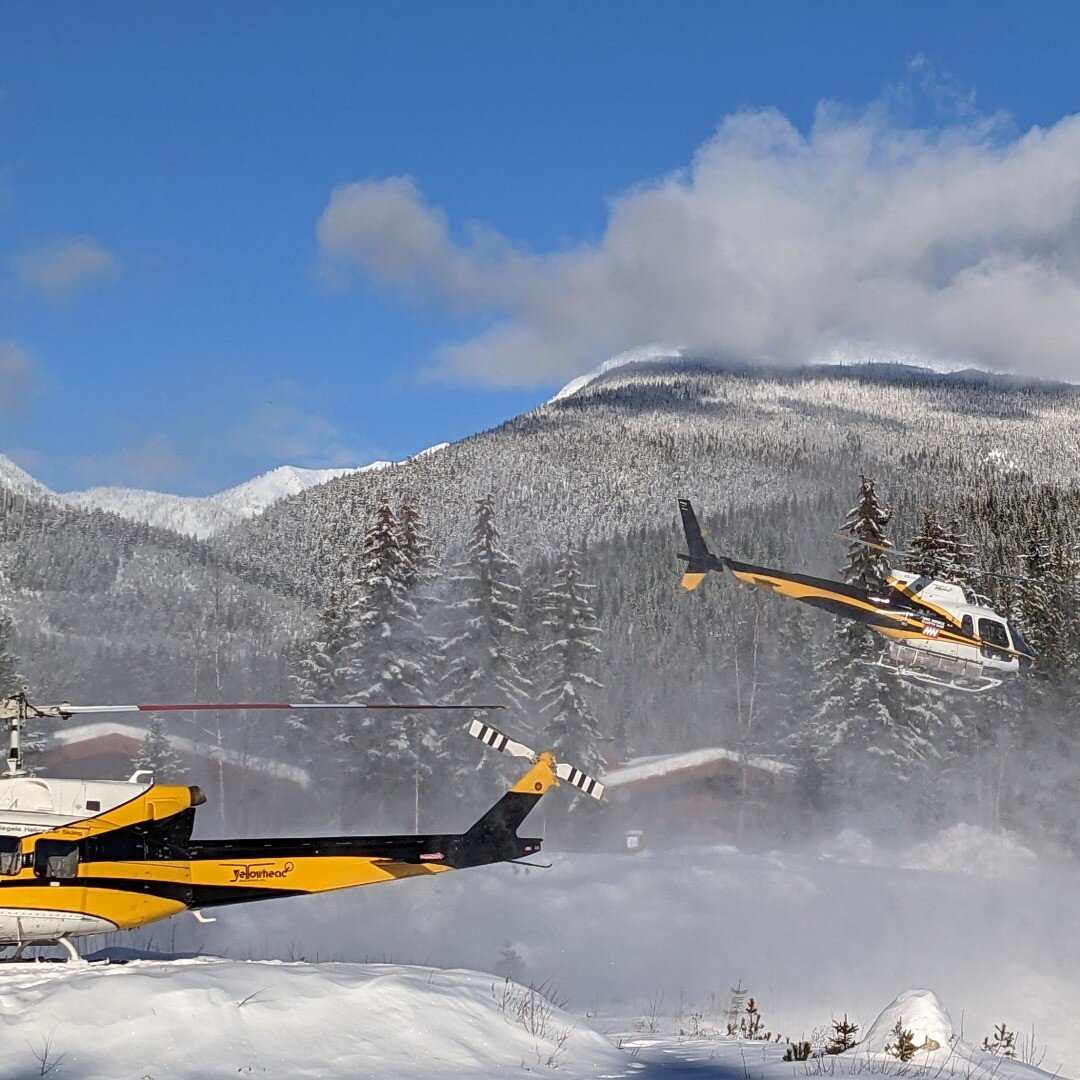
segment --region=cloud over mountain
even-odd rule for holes
[[[533,385],[572,376],[619,350],[657,341],[738,359],[795,362],[869,352],[941,360],[1048,376],[1080,378],[1080,115],[1017,135],[1004,120],[966,111],[944,126],[917,130],[898,121],[891,107],[880,103],[857,113],[824,103],[805,134],[774,109],[728,115],[687,168],[634,188],[612,200],[605,232],[598,241],[554,252],[533,252],[480,225],[457,231],[410,177],[360,181],[335,188],[318,224],[320,251],[331,270],[359,274],[421,302],[489,322],[481,333],[442,348],[438,365],[446,376],[501,385]]]

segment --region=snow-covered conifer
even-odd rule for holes
[[[522,659],[528,636],[519,623],[520,566],[502,547],[495,519],[495,499],[489,495],[476,502],[474,524],[463,558],[451,567],[447,580],[448,600],[445,606],[446,634],[440,646],[443,662],[442,700],[453,702],[486,697],[509,704],[529,715],[531,683],[522,670]]]
[[[589,703],[589,695],[603,687],[591,673],[596,670],[602,651],[595,641],[598,631],[590,594],[596,587],[583,581],[579,565],[579,554],[568,540],[564,545],[552,584],[545,594],[543,602],[545,642],[544,647],[546,686],[540,696],[541,710],[547,720],[545,746],[555,751],[558,758],[588,772],[595,772],[600,764],[600,732]]]
[[[389,503],[383,500],[364,539],[359,575],[349,613],[342,656],[350,702],[404,704],[425,699],[429,685],[425,669],[424,638],[418,623],[417,609],[408,594],[397,520]],[[430,768],[426,760],[424,733],[415,714],[396,711],[343,714],[336,731],[338,747],[337,763],[346,782],[360,779],[386,790],[400,790],[404,783],[410,792]]]
[[[881,648],[872,632],[857,623],[843,623],[835,630],[833,653],[819,669],[820,684],[814,696],[814,711],[799,740],[820,760],[828,760],[847,782],[860,773],[870,782],[886,778],[901,782],[910,777],[916,764],[935,753],[933,744],[919,721],[927,719],[904,709],[904,686],[875,663]],[[884,550],[892,545],[884,532],[892,513],[880,504],[873,479],[862,475],[858,500],[845,521],[843,530],[865,543],[852,543],[842,574],[845,582],[870,589],[881,589],[890,569]]]
[[[151,716],[139,752],[132,758],[132,767],[136,770],[150,770],[158,782],[172,782],[183,777],[187,770],[169,738],[164,720],[158,716]]]

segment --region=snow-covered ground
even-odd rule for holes
[[[660,1076],[674,1080],[724,1075],[750,1080],[792,1080],[806,1076],[876,1074],[973,1080],[1038,1080],[1052,1075],[1022,1060],[1044,1056],[1021,1039],[1008,1056],[979,1049],[961,1035],[935,993],[920,989],[903,992],[868,1025],[856,1047],[838,1056],[826,1056],[823,1030],[813,1036],[809,1060],[791,1061],[787,1042],[761,1033],[757,1039],[729,1037],[722,1009],[705,1010],[683,1003],[665,1013],[661,999],[637,1015],[612,1019],[575,1016],[535,988],[479,972],[381,964],[314,963],[191,958],[141,959],[109,965],[14,964],[0,974],[0,1080],[46,1075],[97,1080],[184,1078],[201,1080],[249,1075],[297,1078],[407,1077],[420,1079],[453,1076],[495,1077],[552,1072],[569,1077],[617,1078]],[[897,1032],[905,1033],[908,1050],[899,1056]]]
[[[49,964],[12,966],[0,973],[0,1079],[19,1080],[39,1075],[86,1080],[162,1080],[167,1077],[201,1080],[252,1075],[297,1080],[309,1078],[500,1076],[558,1069],[558,1075],[598,1077],[624,1075],[625,1055],[595,1029],[524,988],[481,973],[381,965],[280,963],[193,959],[78,968]]]
[[[1034,1030],[1049,1070],[1080,1076],[1080,873],[994,835],[971,826],[891,849],[879,842],[859,850],[850,833],[836,838],[823,852],[749,854],[722,847],[640,855],[544,853],[555,865],[549,870],[499,866],[336,894],[278,901],[220,912],[218,923],[204,927],[185,917],[145,932],[139,943],[163,949],[202,949],[235,957],[382,961],[498,971],[508,943],[521,959],[520,979],[554,984],[576,1014],[632,1020],[662,996],[666,1011],[724,1000],[739,981],[754,994],[769,1026],[795,1040],[847,1012],[865,1031],[883,1005],[905,987],[930,986],[956,1010],[965,1038],[977,1045],[1002,1020],[1022,1034]]]

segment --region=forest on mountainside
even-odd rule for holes
[[[1080,512],[1080,405],[1075,388],[883,371],[764,373],[654,367],[613,372],[582,391],[466,441],[380,473],[350,475],[283,502],[209,544],[108,516],[49,508],[0,492],[10,653],[41,698],[296,696],[310,700],[497,700],[516,708],[487,718],[535,744],[552,742],[585,769],[628,757],[715,746],[781,758],[800,767],[799,805],[822,830],[864,817],[892,830],[960,820],[1009,829],[1074,850],[1080,842],[1073,811],[1080,788],[1080,758],[1072,731],[1080,641],[1075,599]],[[736,588],[728,575],[714,575],[692,594],[679,589],[677,494],[693,497],[715,551],[769,565],[820,573],[856,573],[846,542],[833,537],[860,499],[860,476],[871,476],[886,538],[936,555],[950,574],[1018,623],[1041,654],[1038,672],[976,697],[900,682],[855,655],[864,648],[827,615]],[[455,799],[482,805],[506,770],[476,770],[479,749],[457,734],[460,719],[366,714],[370,722],[302,720],[299,728],[223,720],[226,743],[306,766],[321,783],[324,816],[428,822]],[[982,576],[980,569],[1012,574],[1024,581]]]

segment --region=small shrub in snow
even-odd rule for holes
[[[802,1040],[791,1043],[789,1042],[788,1047],[782,1060],[786,1062],[794,1062],[807,1061],[811,1056],[812,1050],[810,1041],[806,1040]]]
[[[898,1017],[892,1032],[893,1040],[885,1045],[884,1052],[904,1063],[910,1062],[919,1048],[915,1043],[912,1031],[904,1028],[902,1018]]]
[[[983,1050],[1008,1058],[1016,1058],[1015,1032],[1008,1029],[1006,1023],[1003,1022],[995,1027],[993,1036],[984,1037],[982,1045]]]
[[[859,1030],[859,1026],[848,1019],[846,1012],[840,1021],[833,1020],[826,1047],[826,1053],[834,1055],[842,1053],[853,1048],[856,1044],[856,1036]]]

